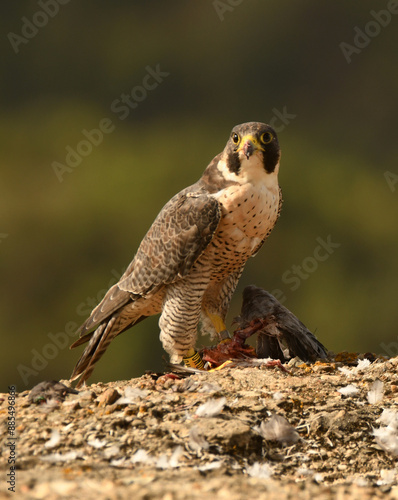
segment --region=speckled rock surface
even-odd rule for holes
[[[288,373],[277,367],[236,367],[179,378],[174,376],[150,374],[127,381],[90,385],[78,394],[68,394],[63,402],[52,400],[39,404],[29,403],[28,392],[17,394],[15,405],[16,429],[16,493],[8,491],[7,479],[10,437],[7,433],[8,394],[0,394],[1,436],[1,470],[0,498],[58,499],[63,498],[161,500],[210,499],[261,499],[398,498],[398,474],[396,459],[398,452],[398,391],[397,358],[370,362],[342,356],[341,361],[306,365],[294,360],[288,366]],[[284,417],[289,436],[284,440],[276,418],[269,424],[274,414]],[[274,425],[271,433],[264,428]]]

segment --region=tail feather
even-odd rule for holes
[[[90,341],[79,360],[74,369],[70,379],[72,381],[80,378],[80,379],[76,387],[80,387],[90,376],[94,369],[95,365],[103,355],[110,343],[117,334],[117,332],[111,332],[116,320],[116,317],[112,317],[108,322],[100,325],[93,333]]]
[[[72,349],[81,345],[87,342],[92,338],[94,334],[100,327],[98,327],[97,330],[96,330],[78,338],[70,347],[70,349]]]
[[[117,284],[110,288],[101,301],[93,310],[88,318],[81,326],[78,331],[82,336],[100,325],[129,302],[133,300],[130,293],[122,290],[121,291]]]
[[[71,346],[71,349],[87,342],[88,343],[74,369],[70,379],[72,381],[80,378],[77,387],[80,387],[90,376],[94,369],[95,365],[105,352],[111,341],[117,336],[146,318],[147,316],[140,314],[142,308],[137,303],[135,308],[133,305],[123,307],[104,321],[93,331],[84,335],[75,341]]]

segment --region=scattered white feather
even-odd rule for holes
[[[98,449],[103,448],[105,445],[106,447],[107,442],[103,440],[102,441],[98,439],[95,439],[87,441],[87,444],[92,447]]]
[[[104,449],[103,455],[108,459],[112,458],[118,454],[120,453],[120,448],[118,445],[114,445]]]
[[[156,467],[162,469],[172,468],[176,468],[179,467],[179,460],[183,453],[183,449],[182,446],[177,446],[179,447],[176,447],[172,454],[170,458],[168,458],[166,454],[161,455],[157,460],[156,463]]]
[[[389,409],[384,409],[382,413],[378,419],[377,418],[377,422],[385,426],[389,426],[396,429],[398,428],[398,412],[397,410]]]
[[[222,410],[226,403],[226,397],[216,399],[211,399],[206,402],[198,407],[195,414],[200,417],[212,417],[218,415]]]
[[[260,426],[257,426],[253,429],[256,431],[266,440],[271,441],[278,441],[284,444],[291,444],[296,443],[299,439],[299,435],[293,426],[281,415],[273,414],[271,418],[267,422],[263,421]]]
[[[311,477],[314,475],[314,471],[313,470],[308,468],[305,466],[306,467],[302,467],[297,470],[297,475],[307,477]]]
[[[110,461],[110,465],[114,467],[121,467],[125,465],[126,459],[125,457],[122,457],[118,459],[114,459]]]
[[[125,405],[129,404],[134,403],[138,400],[145,398],[148,394],[149,393],[147,390],[143,390],[138,388],[130,387],[131,386],[127,387],[126,388],[124,392],[124,396],[120,397],[116,402],[116,404]]]
[[[202,472],[205,472],[211,470],[217,469],[221,467],[222,463],[221,461],[216,461],[209,463],[200,466],[194,467],[198,470]]]
[[[367,487],[369,486],[369,482],[368,479],[362,476],[355,478],[353,482],[356,485],[360,487]]]
[[[313,479],[315,482],[319,484],[323,482],[324,480],[324,475],[321,473],[316,473],[315,475],[314,473]]]
[[[377,429],[373,429],[373,434],[376,440],[376,442],[384,451],[398,457],[398,410],[383,410],[383,412],[380,416],[376,421],[382,425]]]
[[[256,462],[254,464],[246,468],[246,473],[252,477],[263,479],[268,479],[272,476],[273,472],[272,468],[266,463],[262,463]]]
[[[56,399],[49,399],[44,403],[40,404],[38,407],[39,411],[43,413],[48,413],[50,412],[56,408],[58,408],[60,404]]]
[[[50,439],[44,444],[44,447],[48,449],[55,448],[60,442],[60,438],[61,440],[60,434],[58,430],[54,429],[52,432]]]
[[[156,461],[156,467],[159,469],[168,469],[169,467],[169,460],[166,454],[162,454]]]
[[[370,389],[367,394],[367,398],[369,403],[372,404],[376,404],[380,402],[383,398],[384,394],[384,385],[382,381],[378,380],[374,381]]]
[[[56,453],[44,456],[41,457],[41,460],[51,462],[65,462],[73,460],[75,460],[78,456],[77,452],[71,451],[64,454]]]
[[[377,429],[373,429],[373,434],[378,445],[385,451],[395,456],[398,456],[398,438],[397,431],[396,427],[390,426],[385,427],[381,427]]]
[[[140,449],[130,458],[130,462],[134,464],[136,463],[149,464],[153,464],[158,468],[163,469],[174,468],[179,467],[179,461],[183,453],[183,449],[182,446],[177,446],[174,450],[171,456],[169,457],[165,454],[163,454],[158,458],[153,457],[144,450]]]
[[[195,426],[191,428],[189,435],[189,446],[192,450],[197,451],[206,450],[209,448],[209,444],[206,440],[199,432],[198,428]]]
[[[396,469],[388,470],[383,468],[380,472],[380,479],[377,481],[377,485],[381,486],[382,485],[389,485],[395,482],[397,471]]]
[[[67,399],[62,402],[62,407],[68,407],[76,404],[76,400],[78,399],[78,395],[72,394],[70,395],[70,399]]]
[[[222,389],[220,385],[216,383],[212,383],[206,382],[199,388],[198,392],[203,393],[212,393],[221,391]]]
[[[344,375],[349,376],[353,375],[353,373],[351,369],[347,367],[343,366],[344,367],[339,367],[338,370],[342,372]]]
[[[351,385],[348,385],[337,390],[343,395],[346,396],[352,396],[358,393],[359,391],[358,387],[354,384],[349,384]]]
[[[365,358],[365,359],[358,360],[357,365],[357,366],[351,368],[345,367],[341,367],[337,368],[345,375],[348,376],[352,376],[357,374],[362,371],[366,370],[370,365],[371,364],[369,360]]]
[[[125,396],[129,398],[136,399],[142,399],[149,395],[149,391],[145,389],[140,389],[136,387],[132,387],[128,386],[125,390]]]
[[[250,360],[254,366],[257,366],[266,365],[271,362],[274,361],[272,358],[268,357],[269,358],[254,358]]]
[[[152,457],[143,449],[139,449],[131,458],[130,460],[133,464],[136,463],[145,463],[150,464],[154,461]]]
[[[354,368],[358,371],[363,371],[367,369],[371,364],[371,363],[368,358],[367,360],[366,358],[364,359],[358,360],[357,367]]]
[[[80,391],[77,396],[79,398],[90,398],[90,400],[92,396],[92,392],[91,391],[87,389],[88,390]]]

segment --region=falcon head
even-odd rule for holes
[[[258,122],[250,122],[238,125],[233,128],[229,139],[222,155],[228,169],[232,173],[238,175],[252,168],[263,168],[266,173],[270,174],[276,171],[279,167],[280,153],[280,149],[276,133],[271,126]]]

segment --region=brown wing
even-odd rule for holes
[[[181,193],[167,203],[154,222],[142,241],[133,261],[118,284],[119,289],[143,296],[157,286],[171,283],[186,275],[212,239],[220,221],[221,211],[218,201],[209,195],[198,192],[189,193]]]
[[[171,283],[185,276],[210,242],[218,226],[221,215],[221,211],[218,201],[207,194],[200,191],[192,191],[192,187],[186,189],[175,196],[164,206],[140,244],[136,255],[119,282],[111,288],[80,329],[81,337],[111,315],[135,296],[140,297],[144,296],[157,287]],[[89,335],[86,340],[80,339],[73,346],[78,345],[89,339]]]

